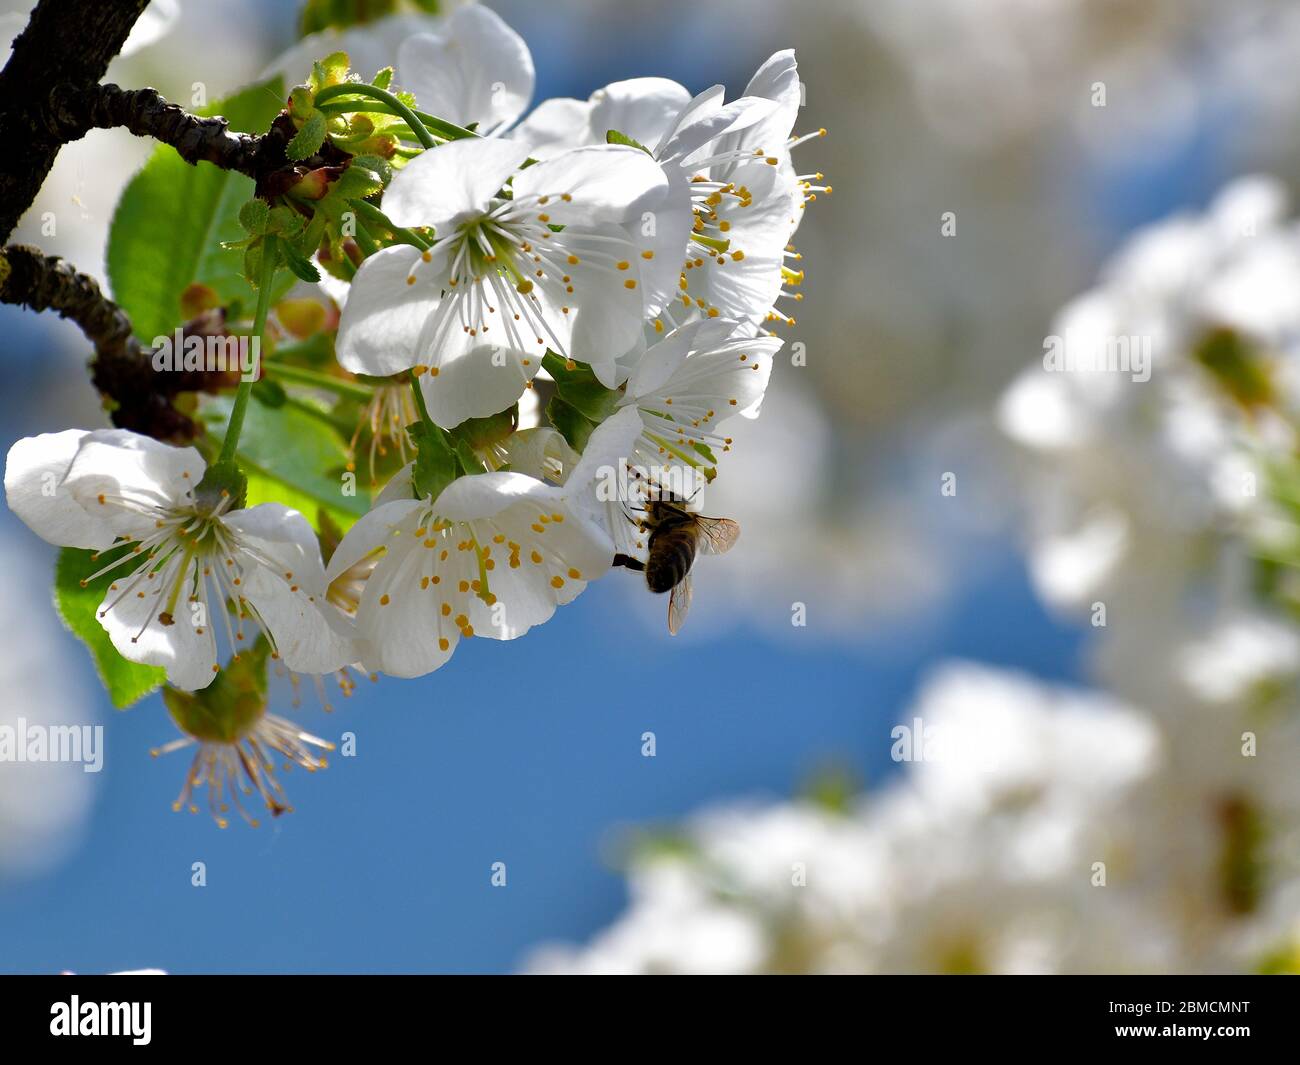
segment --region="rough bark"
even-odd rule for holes
[[[25,29],[13,43],[13,53],[0,75],[0,144],[4,144],[4,165],[0,167],[0,243],[5,242],[41,188],[66,137],[55,102],[56,97],[94,86],[101,81],[112,58],[118,54],[148,0],[39,0]]]
[[[0,303],[18,304],[36,311],[52,310],[77,324],[96,350],[92,365],[92,383],[108,402],[113,425],[177,444],[191,441],[201,430],[196,422],[171,404],[178,392],[214,391],[237,384],[237,375],[208,372],[155,371],[152,364],[152,350],[138,343],[126,314],[102,293],[96,281],[56,256],[47,256],[37,248],[25,245],[11,245],[0,251]],[[225,334],[224,315],[211,311],[184,326],[184,334]]]

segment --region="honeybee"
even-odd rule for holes
[[[684,500],[680,496],[646,501],[643,518],[635,523],[649,534],[646,562],[621,553],[615,554],[614,563],[645,574],[647,586],[652,593],[671,592],[668,607],[668,630],[675,636],[685,622],[692,598],[691,570],[697,555],[720,555],[726,553],[737,541],[740,531],[739,524],[730,519],[696,515],[686,509]]]

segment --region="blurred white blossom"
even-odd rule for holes
[[[1136,712],[1098,695],[1047,687],[1022,676],[952,663],[929,680],[905,720],[923,722],[927,736],[948,737],[935,760],[909,761],[901,779],[842,808],[807,800],[786,803],[733,805],[704,811],[691,819],[673,845],[644,848],[631,867],[629,911],[585,949],[545,947],[528,960],[531,970],[554,972],[1070,972],[1163,967],[1170,962],[1171,942],[1161,915],[1142,912],[1139,894],[1117,885],[1119,849],[1132,795],[1161,771],[1157,731]],[[1095,862],[1118,864],[1106,886],[1098,886]]]

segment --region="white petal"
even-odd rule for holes
[[[638,245],[631,242],[620,228],[610,226],[593,229],[573,227],[564,232],[564,247],[575,250],[581,261],[568,267],[576,297],[569,314],[561,316],[572,331],[566,356],[590,364],[601,382],[611,388],[614,384],[615,359],[643,341],[645,305],[641,275],[644,262]],[[626,270],[614,271],[592,253],[618,257],[629,265]],[[605,237],[601,243],[586,238]]]
[[[784,151],[803,101],[794,50],[784,50],[774,54],[758,69],[745,90],[745,97],[763,98],[772,101],[776,106],[771,113],[748,128],[738,140],[741,144],[761,149],[768,154],[776,155]]]
[[[339,363],[351,372],[390,377],[418,363],[417,343],[421,330],[438,304],[438,293],[429,282],[408,285],[407,280],[420,258],[419,250],[406,245],[394,245],[368,257],[353,279],[341,317],[336,342]]]
[[[656,161],[640,149],[606,144],[573,149],[521,171],[515,178],[513,185],[516,200],[545,196],[550,198],[546,209],[555,223],[566,225],[638,220],[642,212],[653,209],[661,204],[668,191],[667,178]]]
[[[744,97],[723,106],[711,109],[706,112],[692,111],[690,122],[679,125],[667,139],[660,154],[663,160],[675,160],[685,165],[694,157],[709,156],[736,145],[724,145],[720,139],[730,135],[734,138],[738,132],[754,126],[771,117],[778,108],[773,102],[756,97]]]
[[[389,502],[410,500],[414,498],[413,491],[413,477],[414,463],[408,463],[392,476],[372,502],[372,510]]]
[[[355,648],[329,622],[324,611],[326,582],[318,541],[306,519],[297,511],[277,503],[268,503],[226,515],[222,524],[238,533],[245,569],[241,591],[256,610],[287,668],[299,673],[326,673],[340,668],[355,659]]]
[[[672,127],[677,117],[690,102],[691,96],[686,88],[669,78],[645,77],[612,83],[597,91],[591,97],[590,129],[596,142],[604,141],[607,131],[617,130],[654,152]]]
[[[593,106],[590,102],[569,98],[553,98],[542,102],[517,126],[508,135],[509,139],[527,148],[528,156],[540,160],[549,158],[572,148],[600,142],[594,135],[590,123]]]
[[[390,542],[398,530],[408,523],[414,513],[424,506],[423,502],[410,497],[381,503],[377,500],[373,508],[352,525],[334,552],[326,569],[325,583],[331,583],[359,562]]]
[[[630,400],[659,391],[686,358],[690,351],[712,348],[728,339],[735,330],[738,323],[725,319],[703,319],[677,328],[649,348],[628,380],[626,393]]]
[[[120,430],[97,430],[86,435],[80,443],[63,483],[67,492],[98,520],[120,535],[138,539],[153,533],[157,518],[150,514],[142,514],[136,507],[150,508],[181,506],[192,502],[194,489],[205,473],[205,464],[195,447],[177,448],[141,435]],[[135,507],[121,506],[117,499],[129,500]]]
[[[532,477],[516,472],[492,472],[458,478],[445,488],[433,505],[439,517],[455,521],[468,521],[492,517],[522,499],[533,499],[539,502],[559,500],[557,490]]]
[[[557,465],[562,472],[561,477],[575,466],[580,458],[560,433],[550,427],[536,427],[515,431],[507,440],[505,446],[511,471],[523,473],[541,480],[551,475]]]
[[[399,80],[403,88],[415,93],[418,108],[463,126],[478,122],[478,133],[486,135],[517,120],[533,95],[534,69],[531,55],[523,39],[490,9],[475,4],[454,11],[441,34],[420,34],[402,43],[398,53]]]
[[[4,480],[8,506],[30,528],[48,542],[62,546],[97,549],[107,548],[115,538],[115,532],[88,512],[61,484],[82,440],[88,433],[83,430],[69,430],[20,439],[11,447],[6,460]]]
[[[448,618],[443,618],[439,609],[441,602],[436,588],[421,588],[421,577],[430,571],[429,552],[411,535],[395,540],[366,583],[357,615],[357,628],[367,642],[369,657],[362,659],[366,667],[399,677],[418,677],[437,669],[450,658],[460,638],[459,628]],[[449,641],[446,651],[439,646],[440,638]],[[453,558],[466,554],[453,552]]]
[[[353,70],[368,78],[395,62],[401,42],[417,34],[440,31],[445,24],[443,16],[416,12],[403,13],[385,16],[342,29],[330,28],[308,35],[275,59],[258,78],[258,83],[278,74],[282,76],[286,93],[289,87],[305,82],[311,73],[314,62],[337,51],[347,52]]]
[[[434,226],[438,237],[444,237],[458,223],[485,210],[494,196],[528,156],[524,146],[515,141],[474,137],[450,142],[423,152],[399,171],[384,194],[383,209],[390,219],[400,226]]]
[[[525,355],[508,348],[478,344],[464,350],[440,351],[438,376],[423,375],[419,380],[431,420],[445,428],[453,428],[469,418],[486,417],[507,409],[515,403],[542,364],[536,353]],[[522,365],[526,357],[528,365]]]
[[[209,616],[205,625],[197,626],[188,610],[178,611],[173,624],[165,625],[158,618],[159,596],[169,594],[157,581],[142,582],[133,590],[129,584],[135,576],[131,574],[118,579],[111,584],[99,611],[99,620],[117,651],[128,660],[165,668],[168,683],[184,690],[198,690],[210,684],[216,675],[217,651],[214,627],[220,620]],[[183,587],[190,588],[191,582],[187,578]],[[189,568],[192,574],[196,563],[191,562]]]
[[[668,194],[662,204],[654,212],[654,233],[648,240],[648,249],[654,258],[642,264],[641,274],[646,317],[656,318],[669,303],[677,299],[683,263],[688,251],[694,218],[688,177],[685,171],[674,168]],[[629,226],[635,234],[645,228],[634,219]]]
[[[565,483],[566,498],[573,498],[587,491],[593,483],[617,470],[621,463],[631,459],[636,441],[644,429],[643,421],[635,406],[626,406],[599,425],[589,438],[581,459]]]

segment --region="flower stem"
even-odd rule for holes
[[[251,334],[259,346],[259,369],[260,365],[260,348],[263,343],[272,287],[278,263],[278,252],[277,237],[267,235],[263,246],[257,305]],[[242,427],[254,380],[242,380],[238,388],[217,464],[234,463]]]
[[[362,199],[350,201],[359,216],[372,226],[390,231],[398,242],[413,246],[422,251],[429,248],[430,244],[418,234],[409,229],[396,225],[377,207]]]
[[[326,87],[316,94],[315,102],[317,106],[337,97],[352,95],[369,96],[388,106],[396,114],[405,120],[412,132],[426,149],[435,147],[436,143],[425,123],[404,103],[395,95],[375,86],[357,82],[349,82]]]
[[[422,422],[430,431],[435,433],[439,431],[429,415],[417,374],[413,372],[410,377],[410,381],[413,392],[416,407]]]
[[[353,237],[365,257],[375,254],[380,248],[362,221],[361,217],[357,217]]]
[[[462,139],[479,135],[474,131],[421,111],[414,109],[407,109],[424,128],[447,140]],[[352,101],[341,101],[320,105],[321,98],[318,94],[317,101],[320,110],[330,113],[377,113],[395,115],[406,119],[406,114],[388,107],[365,105]],[[359,86],[348,86],[349,90],[355,88],[359,90]],[[332,92],[331,96],[336,96],[341,94]],[[331,88],[342,89],[342,85]]]
[[[373,390],[361,383],[341,378],[315,370],[277,361],[268,364],[267,369],[272,377],[334,392],[341,395],[367,401],[373,397]]]

